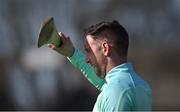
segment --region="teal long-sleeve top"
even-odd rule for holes
[[[86,63],[84,54],[80,51],[77,49],[75,49],[74,54],[70,57],[68,57],[68,60],[76,67],[81,70],[81,71],[86,78],[99,90],[100,90],[100,93],[98,97],[94,106],[93,111],[106,111],[111,112],[109,111],[137,110],[151,110],[151,106],[152,106],[151,102],[152,98],[152,93],[150,88],[147,82],[145,81],[135,72],[131,63],[127,63],[121,64],[113,68],[106,74],[105,79],[102,79],[97,76],[94,71],[91,65]]]

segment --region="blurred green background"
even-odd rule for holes
[[[92,110],[94,104],[99,93],[82,75],[79,71],[74,68],[66,59],[66,58],[51,50],[45,46],[39,49],[37,47],[37,37],[40,26],[44,19],[49,16],[53,16],[58,30],[63,32],[67,35],[70,36],[76,47],[82,50],[84,39],[82,32],[85,27],[103,20],[111,20],[116,19],[126,28],[130,36],[129,60],[133,62],[138,73],[140,73],[143,78],[148,81],[153,91],[153,110],[180,110],[180,101],[179,97],[180,93],[180,31],[180,0],[98,0],[0,0],[0,110]]]

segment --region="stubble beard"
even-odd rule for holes
[[[103,67],[98,64],[94,64],[96,65],[93,65],[94,70],[97,76],[101,78],[104,78],[105,76],[105,72],[103,71]]]

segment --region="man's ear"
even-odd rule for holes
[[[109,54],[109,48],[110,50],[108,43],[107,42],[103,42],[102,45],[103,52],[105,56],[108,56]]]

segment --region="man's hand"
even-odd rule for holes
[[[63,44],[59,47],[56,47],[56,46],[52,44],[48,44],[48,47],[54,50],[63,55],[67,57],[71,57],[73,54],[75,49],[72,43],[72,42],[69,37],[67,37],[61,32],[59,32],[59,34],[60,35],[57,37],[61,39]]]

